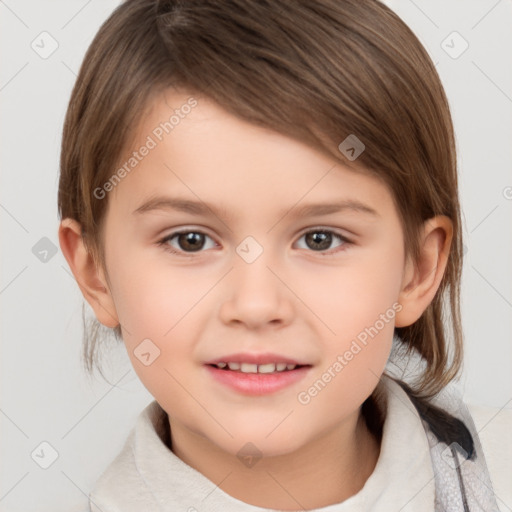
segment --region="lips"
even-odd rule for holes
[[[297,386],[299,382],[305,379],[310,372],[312,367],[308,366],[297,367],[293,370],[263,374],[261,373],[244,373],[240,371],[232,371],[218,368],[214,365],[205,365],[207,372],[213,381],[228,389],[236,393],[250,396],[271,394],[288,388]]]
[[[237,353],[228,355],[211,360],[205,363],[210,375],[218,382],[229,387],[237,392],[249,395],[261,395],[275,392],[291,385],[304,378],[313,366],[282,355],[269,353],[260,354],[248,353]]]

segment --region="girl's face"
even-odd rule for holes
[[[138,131],[137,141],[122,158],[129,172],[117,173],[122,179],[102,188],[110,194],[104,234],[106,264],[115,314],[121,324],[128,354],[141,381],[170,416],[171,425],[196,433],[233,456],[249,442],[266,456],[291,452],[359,415],[359,408],[378,383],[390,351],[404,268],[403,235],[390,191],[375,178],[350,171],[341,164],[292,139],[237,119],[207,99],[169,92],[151,110]],[[210,362],[247,363],[240,368],[251,373],[213,367]],[[279,372],[285,362],[302,365],[298,369]]]

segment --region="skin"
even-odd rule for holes
[[[60,246],[83,293],[101,323],[111,328],[121,323],[124,342],[137,375],[169,416],[173,452],[232,496],[253,505],[288,510],[316,508],[343,501],[359,491],[373,471],[379,455],[379,442],[367,429],[360,412],[361,403],[374,391],[389,356],[394,327],[413,324],[433,299],[445,270],[452,234],[452,222],[442,215],[426,222],[421,233],[422,255],[416,266],[404,256],[402,227],[389,189],[376,178],[352,171],[304,144],[237,119],[206,98],[195,96],[199,103],[109,194],[104,233],[106,270],[95,266],[80,237],[80,225],[72,219],[63,219],[59,229]],[[208,360],[235,352],[268,352],[285,355],[313,365],[305,379],[268,396],[244,396],[213,380],[203,364]],[[298,393],[308,389],[348,348],[357,335],[395,304],[402,305],[395,317],[306,405],[297,400]],[[123,162],[145,142],[156,126],[187,101],[189,93],[171,90],[155,101],[138,129],[135,142],[123,156]],[[132,212],[155,193],[202,201],[225,209],[222,213],[199,215],[171,210],[154,210],[139,215]],[[343,199],[357,199],[379,212],[374,216],[351,210],[294,219],[293,212],[302,204],[332,202]],[[180,228],[209,235],[195,242],[202,250],[194,251],[177,237],[166,243],[182,254],[168,253],[158,242]],[[160,349],[160,356],[147,367],[133,354],[136,347],[147,337]],[[252,236],[264,250],[254,262],[246,263],[235,250],[247,236]],[[303,234],[316,228],[328,229],[347,238],[350,244],[335,237],[321,249]],[[242,464],[236,453],[249,441],[261,451],[263,457],[251,468]]]

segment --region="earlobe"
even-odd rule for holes
[[[402,305],[402,309],[396,314],[395,327],[406,327],[417,321],[434,298],[439,287],[447,265],[453,234],[453,225],[451,219],[445,216],[437,216],[427,220],[424,224],[420,241],[420,258],[415,266],[411,260],[407,261],[404,271],[404,276],[398,302]]]
[[[112,297],[102,269],[97,267],[91,254],[87,251],[81,235],[81,227],[79,223],[73,219],[67,218],[60,223],[58,234],[60,247],[63,253],[84,297],[93,309],[99,322],[106,326],[112,328],[117,326],[119,322]]]

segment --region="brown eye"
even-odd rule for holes
[[[316,252],[328,251],[331,247],[334,240],[338,240],[342,243],[338,243],[334,248],[341,247],[342,250],[351,243],[348,239],[341,235],[330,230],[316,229],[318,230],[312,230],[302,235],[300,239],[304,238],[306,247]]]
[[[215,246],[215,244],[211,238],[204,233],[197,231],[182,231],[170,234],[158,242],[160,245],[164,246],[164,249],[172,253],[179,254],[184,254],[198,252],[205,248],[206,243],[208,239],[212,240],[211,248]]]
[[[198,251],[203,247],[204,243],[204,236],[202,233],[191,232],[187,233],[182,233],[177,235],[178,246],[179,245],[181,249],[188,251],[189,250],[194,251]]]
[[[332,242],[332,235],[327,232],[310,232],[305,235],[306,244],[311,248],[317,250],[328,250]]]

